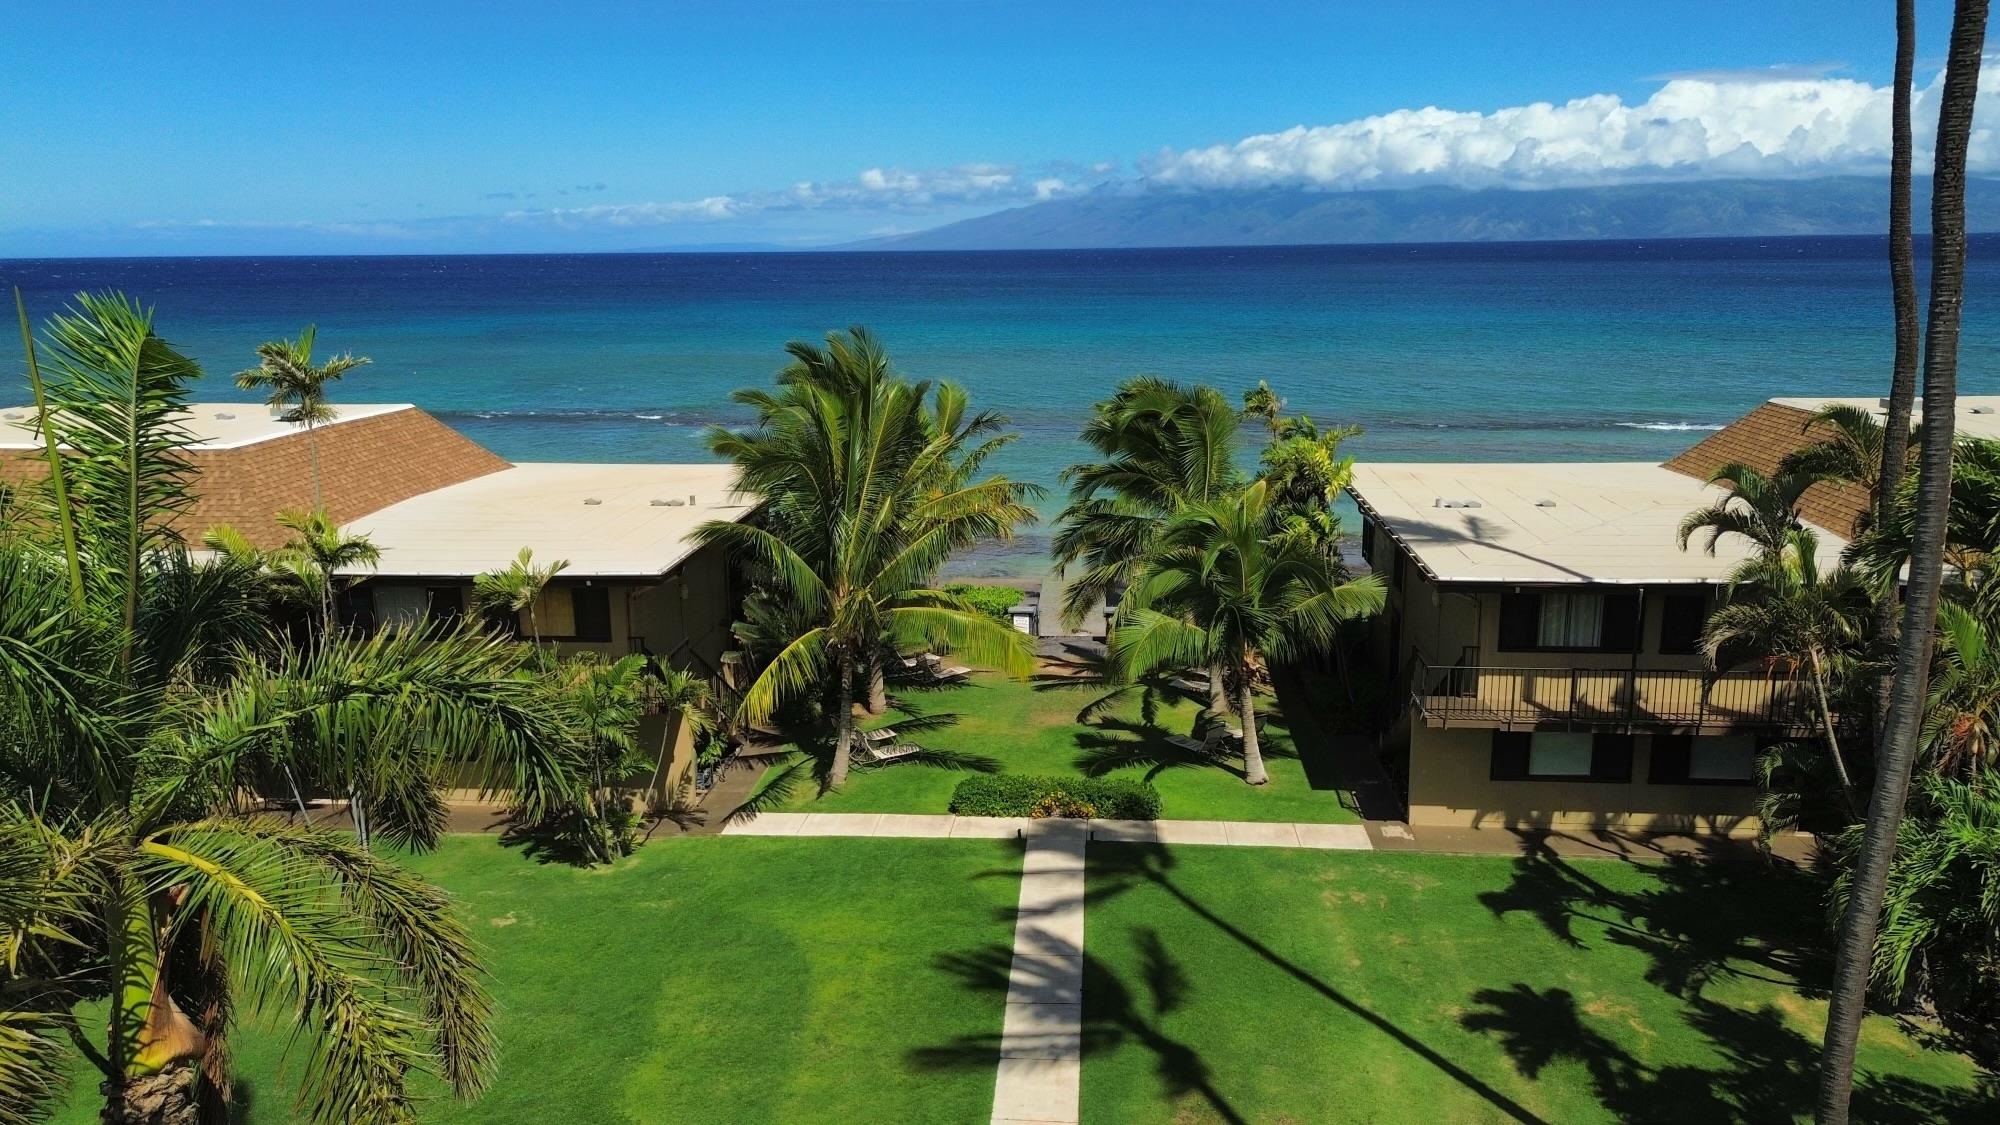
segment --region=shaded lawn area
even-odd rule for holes
[[[1607,860],[1439,856],[1093,844],[1090,856],[1082,1119],[1125,1122],[1308,1121],[1760,1122],[1810,1118],[1824,1014],[1820,913],[1812,883],[1799,873],[1686,861],[1648,867]],[[1975,1092],[1973,1067],[1960,1056],[1927,1049],[1885,1017],[1871,1017],[1863,1035],[1854,1120],[1872,1122],[1997,1120],[2000,1106]]]
[[[933,754],[929,758],[855,770],[843,790],[820,795],[812,776],[813,758],[801,752],[775,766],[763,781],[766,790],[789,783],[789,791],[767,797],[769,811],[945,813],[955,786],[974,768],[1063,776],[1100,775],[1151,782],[1161,794],[1164,818],[1249,821],[1359,823],[1344,791],[1331,787],[1316,763],[1302,761],[1276,701],[1265,695],[1259,706],[1271,708],[1261,739],[1271,783],[1255,788],[1242,781],[1240,755],[1217,759],[1174,748],[1165,739],[1191,732],[1201,708],[1181,697],[1159,700],[1150,709],[1136,692],[1080,724],[1077,713],[1104,692],[1102,688],[1048,674],[1025,682],[981,673],[962,686],[903,693],[899,698],[907,710],[863,722],[866,727],[890,727]]]
[[[586,870],[533,862],[485,837],[454,837],[413,864],[453,892],[486,948],[502,1049],[498,1081],[473,1105],[432,1102],[421,1116],[436,1123],[985,1121],[990,1113],[994,1062],[949,1075],[928,1074],[905,1060],[909,1048],[953,1035],[998,1033],[1003,999],[966,993],[932,971],[933,958],[977,934],[994,943],[1010,943],[1021,856],[1018,842],[957,840],[690,838],[658,841],[612,870]],[[286,1122],[296,1082],[281,1078],[284,1034],[262,1024],[240,1029],[235,1044],[255,1123]],[[67,1123],[96,1121],[95,1078],[79,1073]]]

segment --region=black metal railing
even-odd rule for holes
[[[1492,726],[1638,726],[1728,729],[1743,728],[1794,729],[1812,726],[1815,714],[1810,686],[1790,676],[1757,672],[1729,672],[1710,679],[1698,670],[1477,665],[1434,666],[1420,659],[1415,662],[1411,682],[1412,701],[1426,719],[1435,723]]]

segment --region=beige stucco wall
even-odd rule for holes
[[[1491,781],[1492,731],[1483,729],[1436,729],[1414,723],[1409,730],[1409,823],[1415,826],[1449,827],[1595,829],[1630,831],[1720,833],[1741,836],[1755,835],[1759,826],[1755,813],[1757,791],[1754,785],[1656,785],[1647,783],[1652,738],[1638,735],[1633,755],[1632,780],[1625,782],[1555,781]]]

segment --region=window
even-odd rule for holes
[[[427,588],[416,586],[381,584],[374,591],[374,609],[378,622],[385,626],[421,626],[427,622],[429,601]]]
[[[525,611],[519,615],[518,628],[520,635],[531,635],[538,626],[541,638],[594,642],[611,641],[609,590],[604,586],[566,586],[547,587],[536,602],[533,621]]]
[[[1363,557],[1372,564],[1376,561],[1374,557],[1377,538],[1377,530],[1374,520],[1364,516],[1362,520],[1361,549]]]
[[[1490,775],[1493,780],[1580,780],[1621,782],[1630,780],[1633,738],[1623,734],[1550,731],[1542,732],[1494,731]]]
[[[1700,636],[1707,617],[1709,599],[1706,593],[1672,594],[1663,597],[1659,652],[1664,655],[1692,655],[1699,652]]]
[[[442,586],[428,588],[428,616],[431,621],[454,626],[465,614],[465,588],[457,586]]]
[[[1688,735],[1655,735],[1653,739],[1648,781],[1654,784],[1748,784],[1755,780],[1759,741],[1747,736],[1699,737]]]
[[[1573,651],[1634,652],[1637,632],[1638,595],[1572,591],[1515,591],[1501,595],[1499,647],[1501,651]]]

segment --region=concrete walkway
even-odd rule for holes
[[[1089,842],[1281,847],[1332,850],[1370,850],[1370,840],[1364,825],[1195,821],[1133,821],[1007,818],[871,813],[767,813],[721,826],[722,835],[799,837],[822,836],[893,838],[1023,838],[1025,848],[994,1095],[992,1125],[1074,1125],[1079,1119],[1086,872],[1085,855]]]
[[[1163,820],[1151,821],[1035,819],[875,813],[768,813],[723,825],[722,835],[966,838],[1003,838],[1035,834],[1058,827],[1075,826],[1086,840],[1111,843],[1147,843],[1304,848],[1322,850],[1370,850],[1372,846],[1363,824]]]

